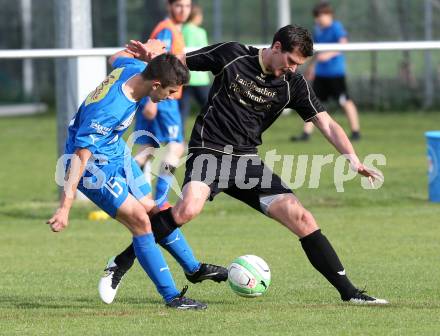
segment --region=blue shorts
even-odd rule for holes
[[[178,101],[169,99],[158,103],[158,110],[156,118],[152,120],[148,120],[142,115],[143,108],[139,108],[136,114],[135,131],[146,131],[153,134],[154,136],[142,135],[135,140],[135,144],[147,145],[151,145],[157,148],[163,143],[167,143],[174,142],[183,143],[183,135],[182,122],[179,108]]]
[[[127,168],[124,170],[124,163],[116,164],[111,164],[96,166],[86,171],[85,176],[79,181],[78,189],[100,208],[114,218],[119,208],[126,199],[129,193],[139,200],[151,193],[151,187],[146,181],[143,173],[133,158],[127,159]]]

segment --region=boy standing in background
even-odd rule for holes
[[[341,52],[333,51],[318,53],[310,64],[305,75],[308,80],[313,80],[313,89],[318,97],[322,102],[326,102],[331,98],[336,100],[343,109],[348,119],[351,130],[350,140],[355,141],[360,140],[360,128],[357,107],[349,97],[346,82],[346,66],[345,57]],[[313,10],[313,15],[316,23],[313,36],[315,43],[348,43],[347,33],[340,21],[334,20],[334,11],[328,2],[323,2],[316,5]],[[314,128],[313,122],[304,123],[303,134],[291,137],[291,141],[308,141]]]

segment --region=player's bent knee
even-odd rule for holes
[[[181,218],[182,223],[185,223],[191,220],[196,217],[199,213],[195,208],[196,207],[189,206],[187,207],[185,207],[181,213]]]
[[[136,211],[130,218],[129,222],[128,223],[129,226],[131,231],[136,235],[146,234],[152,232],[151,226],[148,215],[143,211]]]
[[[292,221],[296,226],[300,226],[304,225],[305,213],[304,209],[298,209],[291,214],[290,217]]]
[[[301,228],[304,226],[306,217],[306,210],[297,202],[298,203],[291,204],[289,208],[289,212],[288,216],[291,223],[295,228]]]
[[[270,215],[279,221],[290,230],[301,238],[317,230],[317,225],[311,213],[303,207],[301,203],[292,195],[287,195],[281,197],[272,204],[270,208]]]
[[[318,229],[318,227],[311,213],[307,210],[301,206],[301,208],[294,213],[291,217],[290,228],[295,234],[301,238],[306,236],[312,233]]]
[[[313,216],[308,210],[304,209],[302,216],[300,220],[301,224],[301,231],[300,235],[302,236],[306,236],[312,233],[318,229],[319,228]]]
[[[182,225],[188,222],[194,218],[200,213],[200,209],[194,206],[189,204],[184,205],[174,209],[176,210],[173,214],[175,220],[178,225]]]
[[[139,200],[141,204],[147,213],[151,213],[153,210],[153,214],[157,212],[156,208],[156,204],[154,200],[150,197],[152,196],[145,196],[145,197]]]
[[[302,220],[305,210],[304,208],[296,198],[292,197],[288,197],[283,200],[283,206],[286,210],[288,214],[289,219],[294,223],[296,224],[300,224]]]

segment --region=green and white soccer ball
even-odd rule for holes
[[[244,255],[235,259],[228,268],[228,281],[231,288],[238,295],[246,297],[256,297],[260,296],[266,292],[270,284],[271,278],[270,270],[266,262],[260,257],[253,255]]]

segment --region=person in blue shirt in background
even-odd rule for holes
[[[182,233],[177,229],[171,232],[167,229],[170,215],[167,211],[158,212],[151,197],[151,187],[144,179],[143,174],[131,155],[130,149],[122,136],[130,125],[136,112],[140,108],[142,99],[148,95],[153,102],[159,102],[170,97],[189,81],[189,70],[173,55],[163,54],[165,45],[158,41],[149,41],[152,50],[149,64],[135,60],[129,52],[122,51],[114,55],[110,60],[114,69],[102,83],[88,95],[69,125],[64,157],[65,167],[64,187],[59,207],[47,223],[54,232],[59,232],[67,227],[69,214],[77,188],[99,207],[126,227],[131,232],[135,255],[144,270],[154,283],[168,307],[180,309],[204,309],[207,305],[185,297],[186,287],[181,293],[177,289],[167,264],[156,242],[168,250],[181,265],[186,273],[193,273],[198,271],[202,265],[194,256]],[[115,261],[111,259],[106,270],[107,276],[101,279],[100,285],[110,290],[100,293],[104,302],[109,303],[113,301],[117,288],[111,287],[115,273]]]
[[[355,141],[360,140],[360,127],[357,108],[349,96],[346,83],[346,67],[345,56],[340,52],[321,52],[316,55],[315,60],[311,62],[305,74],[306,80],[313,80],[313,89],[317,97],[323,102],[327,101],[330,98],[337,100],[347,116],[351,130],[351,135],[350,140]],[[334,20],[334,13],[330,4],[326,2],[321,2],[314,7],[313,14],[315,20],[314,39],[314,43],[348,43],[347,33],[340,21]],[[309,122],[304,125],[303,134],[291,137],[291,141],[308,141],[314,128],[313,123]]]
[[[147,181],[151,180],[151,160],[153,149],[165,145],[167,146],[166,155],[162,160],[155,189],[155,198],[157,205],[161,210],[165,210],[171,206],[168,200],[168,195],[173,182],[175,167],[177,167],[180,159],[184,152],[183,125],[178,101],[181,97],[182,91],[181,89],[172,96],[176,99],[169,99],[158,104],[148,101],[145,106],[144,111],[140,110],[136,116],[135,130],[146,130],[155,135],[155,140],[151,137],[141,137],[136,140],[136,144],[141,145],[135,159],[144,171]],[[184,53],[185,44],[181,30],[183,25],[187,20],[191,11],[191,0],[168,0],[168,9],[169,17],[158,23],[151,34],[149,39],[156,39],[162,41],[165,45],[167,51],[174,55],[179,55]]]

